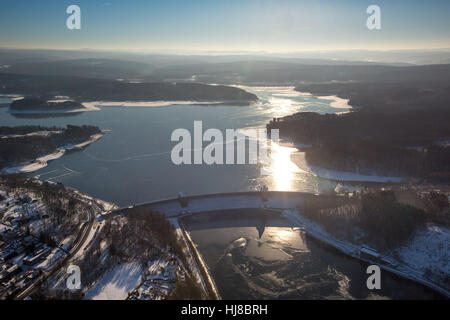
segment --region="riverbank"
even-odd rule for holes
[[[163,214],[170,219],[179,218],[183,216],[194,215],[197,213],[251,208],[268,210],[283,214],[287,220],[299,227],[312,237],[336,249],[342,253],[358,260],[373,264],[374,262],[360,257],[359,253],[362,246],[350,244],[336,239],[327,233],[318,225],[298,215],[297,211],[291,208],[297,208],[308,199],[321,197],[322,196],[309,193],[293,192],[270,191],[265,194],[266,201],[263,201],[261,192],[241,192],[217,194],[209,194],[192,196],[188,197],[187,205],[184,209],[180,207],[179,199],[174,198],[136,205],[135,207],[141,206],[145,208],[150,208]],[[437,284],[424,276],[423,272],[414,266],[420,258],[416,251],[415,260],[410,263],[400,262],[389,256],[382,256],[387,261],[393,265],[380,265],[381,268],[395,275],[431,289],[441,295],[449,297],[450,294],[447,288],[443,288],[440,284]],[[400,252],[405,258],[411,255],[411,248],[407,252],[407,248]],[[126,207],[118,210],[123,213],[128,209]],[[423,247],[419,252],[424,252]],[[433,253],[434,259],[437,253]]]
[[[301,171],[306,172],[320,178],[334,181],[351,182],[385,183],[399,183],[405,180],[405,177],[397,176],[389,176],[379,175],[375,173],[373,174],[364,174],[353,172],[334,170],[329,169],[310,164],[306,161],[304,149],[312,148],[312,145],[302,144],[296,143],[285,137],[281,137],[281,141],[280,145],[284,147],[287,146],[292,147],[297,149],[297,151],[290,153],[290,161]]]
[[[371,112],[359,110],[343,114],[332,114],[313,112],[305,112],[301,112],[274,119],[267,124],[267,130],[278,129],[279,135],[299,143],[312,146],[305,150],[305,156],[311,166],[311,171],[316,172],[318,176],[339,180],[386,182],[400,182],[402,177],[425,180],[435,183],[442,182],[447,184],[448,170],[448,157],[449,149],[444,146],[437,145],[436,141],[446,140],[449,134],[444,120],[446,115],[442,110],[433,110],[429,112],[414,110],[405,110],[401,112]]]
[[[183,224],[176,218],[169,219],[170,223],[174,226],[177,234],[180,240],[184,244],[185,250],[185,254],[188,260],[190,270],[195,277],[197,282],[202,288],[205,293],[206,297],[211,298],[215,300],[220,300],[221,298],[216,285],[211,275],[207,266],[204,262],[201,256],[191,238],[189,234],[185,229]]]
[[[297,210],[284,210],[283,215],[289,220],[297,225],[303,231],[308,235],[315,239],[328,245],[349,256],[367,263],[379,265],[381,269],[388,271],[403,278],[417,282],[431,289],[448,298],[450,298],[450,290],[428,279],[420,272],[404,264],[401,264],[392,257],[380,255],[380,261],[375,261],[365,258],[360,255],[361,246],[354,245],[349,243],[338,240],[333,237],[323,230],[320,226],[315,223],[310,221],[302,216]],[[381,260],[384,263],[380,263]]]

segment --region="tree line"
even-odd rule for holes
[[[300,213],[309,219],[319,223],[326,231],[340,239],[358,243],[367,243],[376,248],[382,250],[400,246],[409,240],[417,228],[424,225],[426,214],[423,210],[398,202],[394,192],[390,190],[367,190],[352,194],[352,196],[340,196],[314,197],[306,200],[304,204],[299,207]]]

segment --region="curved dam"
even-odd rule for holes
[[[391,299],[406,298],[412,299],[419,298],[423,299],[449,296],[448,291],[439,285],[429,281],[416,271],[398,263],[394,266],[362,256],[360,252],[361,246],[340,241],[325,233],[318,232],[299,215],[294,212],[306,199],[320,196],[316,194],[300,192],[266,191],[255,191],[185,196],[140,204],[115,211],[126,214],[127,209],[137,206],[150,208],[163,214],[172,221],[181,220],[182,231],[188,233],[188,241],[192,244],[191,248],[198,257],[198,264],[206,275],[206,282],[225,299],[244,298],[279,298],[308,299],[316,297],[323,298],[351,298],[362,299],[385,298]],[[370,264],[378,264],[383,271],[383,290],[379,293],[368,290],[365,283],[367,276],[365,268]],[[267,273],[268,265],[273,265],[273,270]],[[257,275],[251,274],[260,269],[262,273]],[[225,274],[232,274],[231,279]],[[295,283],[295,288],[290,287]],[[307,289],[303,288],[307,284]]]
[[[264,194],[259,191],[250,191],[248,192],[222,193],[187,196],[185,206],[182,206],[182,199],[176,198],[155,201],[136,205],[150,208],[163,214],[168,218],[172,218],[191,213],[196,213],[212,211],[218,211],[238,209],[254,209],[263,208],[283,210],[289,209],[293,209],[301,205],[306,198],[318,197],[318,195],[302,192],[267,191]],[[125,210],[129,208],[122,208],[121,210]]]

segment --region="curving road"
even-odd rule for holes
[[[71,250],[63,260],[59,261],[57,265],[49,272],[44,272],[39,279],[34,282],[28,287],[23,291],[17,295],[15,299],[24,299],[28,297],[46,281],[51,277],[61,270],[80,250],[85,245],[89,235],[92,230],[94,226],[95,218],[95,212],[104,212],[105,210],[102,204],[98,203],[95,199],[92,199],[74,190],[75,196],[80,200],[90,203],[90,207],[88,211],[88,221],[84,223],[81,228],[81,232],[79,233]]]

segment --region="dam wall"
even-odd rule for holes
[[[185,198],[175,198],[155,201],[147,203],[137,204],[135,206],[150,208],[163,214],[168,218],[172,218],[187,214],[212,211],[234,209],[260,208],[279,209],[292,209],[297,207],[302,204],[305,199],[319,196],[314,194],[301,192],[269,191],[265,192],[255,191],[245,192],[223,193],[186,196]],[[186,201],[186,206],[182,206],[182,201]],[[127,208],[122,208],[121,211],[129,209]]]

